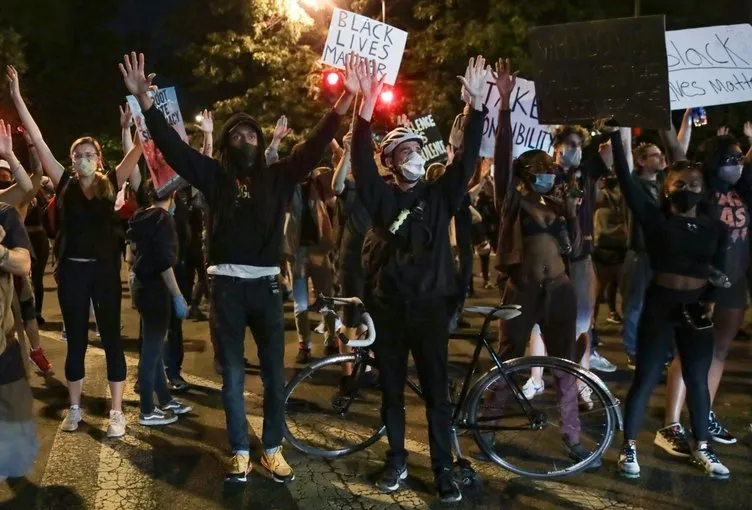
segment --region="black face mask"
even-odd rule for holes
[[[238,168],[238,177],[244,178],[251,176],[251,170],[256,160],[258,150],[257,146],[252,145],[247,143],[243,143],[238,147],[231,146],[228,148],[230,159]]]
[[[702,197],[702,193],[695,192],[686,189],[675,191],[667,196],[672,205],[674,205],[679,212],[686,212],[690,210],[700,202]]]
[[[11,181],[0,181],[0,190],[4,190],[8,188],[13,185],[13,182]]]

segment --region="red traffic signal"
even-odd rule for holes
[[[338,88],[341,84],[341,80],[340,76],[338,72],[333,70],[329,70],[324,72],[323,78],[324,84],[327,88],[333,90]]]
[[[380,98],[380,102],[384,105],[386,106],[391,105],[395,98],[395,95],[393,90],[389,89],[390,90],[385,90],[381,92]]]

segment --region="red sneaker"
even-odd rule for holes
[[[36,364],[40,371],[44,373],[48,373],[52,369],[52,365],[46,357],[42,348],[41,347],[31,350],[30,355],[31,360]]]

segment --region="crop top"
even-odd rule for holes
[[[642,228],[647,252],[653,271],[698,278],[708,278],[711,266],[725,273],[725,256],[728,232],[726,226],[721,222],[699,212],[694,218],[675,215],[661,208],[631,177],[620,136],[617,130],[611,137],[616,174],[623,194],[629,207]]]

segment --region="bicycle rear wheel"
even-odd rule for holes
[[[374,381],[373,372],[366,370],[374,363],[367,355],[352,353],[331,356],[311,364],[288,383],[285,392],[285,417],[284,436],[295,448],[307,454],[330,459],[344,456],[365,449],[380,439],[386,431],[380,416],[381,394]],[[354,383],[341,390],[340,384],[345,364],[353,364]]]
[[[468,403],[467,412],[468,424],[478,445],[490,460],[510,471],[523,476],[538,479],[550,479],[576,473],[586,468],[605,451],[612,441],[616,429],[614,406],[618,405],[599,385],[595,377],[567,360],[547,357],[531,357],[512,360],[503,364],[507,378],[497,368],[487,373],[475,384]],[[528,388],[528,397],[516,396],[511,384],[522,390],[529,378],[533,368],[543,368],[542,387],[537,385],[536,395]],[[584,458],[574,458],[563,440],[563,436],[574,437],[591,453]]]

